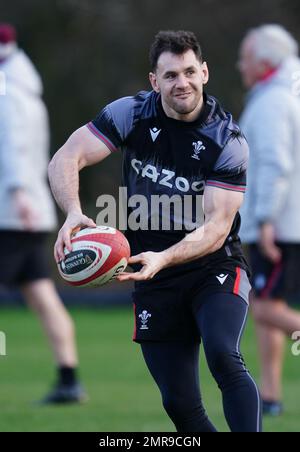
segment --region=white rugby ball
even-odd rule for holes
[[[66,282],[73,286],[88,287],[97,287],[111,281],[118,275],[125,270],[130,254],[130,246],[125,236],[115,228],[103,226],[99,226],[95,228],[86,228],[73,235],[71,240],[72,246],[72,251],[70,252],[65,248],[65,259],[58,264],[58,269],[61,276]]]

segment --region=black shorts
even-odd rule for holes
[[[262,254],[259,247],[255,244],[249,245],[249,258],[252,271],[252,276],[251,280],[254,293],[257,297],[264,299],[285,299],[292,298],[300,294],[300,279],[299,275],[300,263],[300,244],[295,244],[277,243],[282,252],[282,258],[280,262],[276,264],[273,263]]]
[[[0,230],[0,240],[1,258],[2,262],[0,274],[0,284],[8,286],[18,285],[49,277],[48,259],[46,251],[46,244],[48,233],[41,232],[13,231]]]
[[[194,310],[200,307],[207,297],[215,293],[232,293],[241,297],[248,303],[248,295],[251,288],[246,271],[234,265],[229,270],[228,261],[224,267],[217,267],[212,271],[196,270],[162,281],[149,282],[141,288],[137,287],[133,294],[135,321],[133,340],[137,342],[154,341],[200,342],[200,335],[195,320]]]

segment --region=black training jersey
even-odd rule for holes
[[[246,171],[248,156],[248,146],[237,125],[229,113],[224,111],[216,99],[204,94],[204,106],[197,120],[192,122],[179,121],[166,116],[162,107],[160,94],[152,92],[139,92],[136,96],[122,98],[113,102],[105,107],[94,120],[87,124],[88,129],[105,143],[111,151],[123,150],[123,186],[127,187],[128,205],[128,226],[127,235],[133,255],[146,251],[161,251],[180,241],[186,234],[202,224],[204,220],[202,206],[202,198],[206,185],[223,189],[244,192],[246,183]],[[237,213],[225,245],[236,240],[240,224],[240,217]],[[208,261],[205,257],[184,266],[194,266]]]

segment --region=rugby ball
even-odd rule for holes
[[[103,226],[99,226],[95,228],[86,228],[73,235],[71,239],[72,249],[70,253],[65,247],[64,251],[65,259],[58,264],[59,273],[66,282],[73,286],[88,287],[98,287],[109,282],[125,270],[130,254],[130,247],[128,242],[124,235],[115,228]]]

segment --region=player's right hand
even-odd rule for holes
[[[54,256],[57,263],[65,259],[64,248],[66,247],[70,252],[72,251],[71,238],[72,234],[74,234],[84,227],[96,227],[95,222],[90,218],[84,215],[81,212],[78,211],[74,212],[70,212],[67,217],[65,222],[59,232],[54,248]]]

